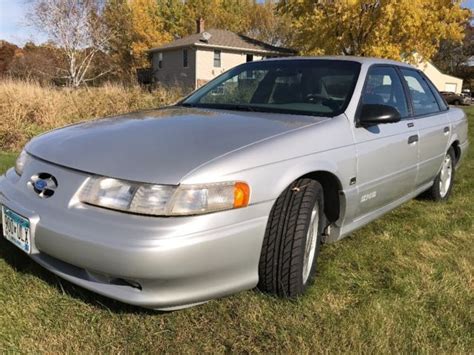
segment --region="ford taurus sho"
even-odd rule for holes
[[[149,308],[167,310],[182,308],[255,287],[274,295],[292,298],[302,295],[313,281],[319,250],[324,243],[334,242],[423,192],[436,202],[448,199],[452,191],[456,171],[467,149],[467,122],[463,110],[449,107],[432,83],[423,73],[407,64],[385,60],[350,57],[317,57],[264,60],[240,65],[225,73],[173,106],[71,125],[36,137],[25,146],[13,168],[0,178],[0,201],[3,236],[45,268],[74,284],[122,302]]]

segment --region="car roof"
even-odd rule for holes
[[[387,64],[407,67],[408,68],[415,68],[411,65],[406,63],[393,60],[379,58],[369,57],[347,56],[295,56],[291,57],[273,58],[265,59],[270,61],[289,60],[287,61],[296,60],[337,60],[358,62],[362,64],[372,65],[373,64]]]

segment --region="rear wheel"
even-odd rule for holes
[[[451,193],[454,181],[455,165],[455,154],[453,148],[450,148],[446,154],[444,159],[442,165],[441,169],[434,181],[433,185],[427,192],[428,196],[435,201],[443,201],[448,199]]]
[[[320,249],[325,222],[323,192],[322,186],[316,181],[309,179],[299,179],[290,185],[276,201],[269,218],[262,248],[259,266],[259,281],[258,288],[262,291],[275,294],[279,296],[291,298],[301,295],[313,279],[316,269],[316,262]]]
[[[462,103],[458,100],[455,100],[453,103],[454,105],[458,106]]]

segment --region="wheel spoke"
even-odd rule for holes
[[[444,159],[440,173],[439,188],[439,192],[442,198],[444,198],[447,194],[449,190],[451,184],[452,176],[452,160],[450,155],[448,154]]]
[[[311,219],[308,230],[305,247],[303,265],[303,283],[306,283],[309,277],[310,273],[313,263],[316,249],[318,233],[319,229],[319,216],[318,205],[316,204],[313,210],[311,215]]]

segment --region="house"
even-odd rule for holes
[[[292,50],[271,45],[227,30],[214,29],[204,30],[204,20],[198,20],[196,34],[181,38],[157,48],[153,48],[149,52],[151,56],[153,76],[154,81],[168,86],[177,85],[191,89],[198,88],[224,72],[240,64],[270,57],[290,56],[294,54]]]
[[[445,74],[443,73],[430,62],[422,60],[419,60],[415,66],[419,69],[424,72],[426,76],[430,79],[439,91],[452,92],[460,94],[462,92],[463,80],[459,78]]]

